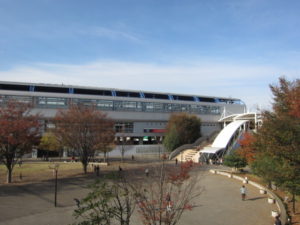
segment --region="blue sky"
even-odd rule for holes
[[[269,0],[111,0],[0,0],[0,80],[83,85],[193,94],[242,98],[251,110],[257,107],[267,108],[270,106],[271,96],[268,85],[276,83],[279,76],[286,76],[289,80],[299,78],[300,66],[300,1],[296,0],[287,1]]]

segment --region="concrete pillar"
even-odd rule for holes
[[[139,139],[139,145],[143,145],[143,137],[142,137],[140,138]]]
[[[68,157],[68,150],[64,148],[63,151],[63,157]]]
[[[37,158],[38,154],[38,150],[36,149],[32,149],[32,158]]]

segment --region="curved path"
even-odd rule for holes
[[[273,219],[271,216],[271,210],[276,209],[276,205],[271,205],[267,203],[266,196],[259,194],[259,190],[247,184],[248,193],[247,200],[242,202],[239,191],[241,184],[239,181],[222,176],[204,172],[200,182],[205,189],[199,198],[194,200],[200,206],[185,213],[179,225],[264,225],[273,224]],[[89,191],[84,187],[93,180],[84,178],[78,178],[74,179],[63,179],[63,188],[60,180],[60,186],[58,198],[59,207],[53,208],[53,187],[52,183],[46,182],[35,184],[19,186],[0,186],[0,225],[30,225],[34,224],[43,225],[65,225],[74,222],[72,215],[74,204],[73,198],[81,198]],[[132,225],[141,225],[136,214],[132,218]]]
[[[250,185],[246,185],[247,191],[247,200],[242,202],[239,190],[242,184],[238,181],[224,176],[212,174],[209,174],[203,178],[203,183],[205,187],[205,192],[200,196],[198,202],[203,205],[184,215],[183,220],[184,221],[181,225],[187,224],[192,225],[200,224],[207,225],[211,224],[216,225],[264,225],[273,224],[274,220],[271,216],[271,211],[277,209],[275,204],[271,205],[267,203],[267,196],[260,194],[258,189]]]

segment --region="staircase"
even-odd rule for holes
[[[204,136],[198,139],[192,144],[186,144],[179,147],[169,154],[169,159],[172,160],[177,158],[178,161],[184,161],[193,160],[194,155],[201,149],[211,143],[215,138],[218,135],[219,131],[214,131],[208,136]]]
[[[188,149],[178,155],[176,157],[178,161],[182,161],[184,162],[193,160],[193,156],[199,151],[196,149]]]
[[[184,161],[189,161],[193,160],[193,156],[198,152],[196,149],[190,149],[186,151],[184,155]]]

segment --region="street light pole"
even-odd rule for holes
[[[57,207],[57,178],[59,165],[60,164],[56,163],[49,166],[50,169],[53,169],[53,171],[55,174],[55,184],[54,199],[54,206]]]
[[[57,176],[58,170],[55,170],[55,194],[54,205],[56,208],[57,204]]]
[[[160,154],[161,156],[160,152],[161,153],[160,145],[158,146],[159,150],[159,161],[161,159]]]

